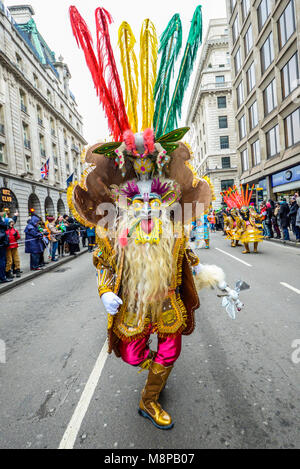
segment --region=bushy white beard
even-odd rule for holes
[[[134,233],[131,239],[130,237],[125,248],[125,254],[123,272],[121,284],[122,286],[123,298],[127,303],[129,312],[134,312],[143,320],[147,312],[151,311],[153,321],[157,321],[158,316],[162,309],[162,304],[168,293],[174,269],[173,250],[174,241],[173,224],[164,211],[160,219],[162,223],[162,234],[158,244],[135,244]],[[128,219],[124,220],[120,219],[119,223],[115,249],[118,254],[118,258],[120,261],[122,249],[118,242],[119,235],[125,231],[123,230],[134,223],[134,216],[130,214]]]

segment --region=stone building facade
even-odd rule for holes
[[[68,212],[66,196],[67,181],[70,176],[79,177],[82,169],[81,154],[86,142],[82,134],[82,118],[78,111],[75,99],[69,88],[70,72],[62,57],[57,60],[40,33],[33,18],[34,12],[30,5],[18,6],[6,8],[0,1],[0,203],[9,209],[11,213],[17,208],[19,212],[18,228],[23,231],[31,209],[44,218],[48,213],[55,216]],[[49,175],[43,179],[41,170],[49,160]]]
[[[193,164],[200,176],[208,175],[214,187],[216,199],[213,203],[213,208],[220,208],[222,204],[222,199],[220,192],[237,183],[237,165],[235,123],[232,99],[231,69],[229,49],[229,41],[227,19],[215,19],[210,21],[207,34],[203,44],[200,60],[187,114],[187,125],[191,127],[189,138],[194,155]]]
[[[296,0],[226,0],[230,35],[230,45],[233,76],[233,91],[239,159],[239,173],[243,184],[255,184],[260,190],[258,199],[277,199],[290,196],[300,191],[300,57],[300,2]]]

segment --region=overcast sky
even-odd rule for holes
[[[83,115],[84,129],[84,135],[90,145],[108,136],[107,127],[105,117],[96,96],[91,77],[86,65],[83,52],[79,50],[71,30],[68,14],[68,9],[71,4],[76,6],[86,21],[95,39],[95,27],[94,12],[97,7],[102,6],[110,12],[114,20],[110,28],[111,41],[116,52],[117,66],[118,64],[117,31],[122,21],[127,21],[131,26],[137,40],[136,49],[137,57],[139,52],[138,43],[142,21],[146,18],[150,18],[155,24],[158,36],[162,33],[173,14],[179,13],[182,21],[184,37],[183,44],[185,45],[193,13],[200,1],[192,0],[104,0],[100,2],[96,0],[43,0],[4,0],[5,6],[31,4],[35,12],[35,20],[39,30],[51,49],[55,52],[57,58],[62,55],[70,70],[72,76],[70,88],[76,98],[79,111]],[[203,40],[205,37],[209,20],[215,18],[226,18],[226,0],[202,0],[203,24]],[[185,96],[185,108],[188,103],[190,91]],[[190,90],[193,84],[193,76],[190,85]],[[122,69],[118,66],[120,75]]]

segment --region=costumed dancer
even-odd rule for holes
[[[163,72],[159,71],[154,92],[156,55],[157,51],[155,29],[149,19],[144,21],[141,36],[142,117],[142,132],[138,133],[136,94],[131,94],[138,80],[134,80],[137,62],[134,52],[134,36],[128,24],[122,23],[119,33],[119,41],[124,74],[126,111],[119,79],[108,34],[109,13],[102,9],[97,9],[96,14],[99,59],[94,53],[88,28],[74,6],[70,8],[73,32],[84,50],[115,142],[94,144],[86,153],[86,163],[90,165],[80,182],[68,188],[68,200],[75,217],[86,226],[96,226],[98,247],[92,256],[98,275],[98,291],[108,315],[109,354],[113,351],[128,364],[148,370],[148,375],[139,406],[139,413],[160,429],[169,429],[173,427],[172,417],[159,405],[159,398],[176,361],[180,355],[182,336],[191,334],[195,328],[194,312],[199,306],[198,289],[205,287],[219,287],[226,296],[226,308],[242,308],[237,289],[232,290],[226,285],[224,273],[219,267],[201,265],[198,258],[189,247],[183,220],[188,224],[199,216],[197,209],[208,210],[211,200],[211,190],[207,181],[196,178],[190,168],[190,151],[181,140],[189,128],[173,130],[183,97],[176,94],[186,88],[191,70],[185,68],[185,59],[191,64],[195,59],[197,48],[201,41],[202,21],[201,8],[197,7],[193,18],[189,40],[180,69],[178,80],[170,106],[166,106],[169,87],[165,83],[165,75],[171,76],[181,40],[181,25],[179,15],[174,15],[162,37],[161,51]],[[158,335],[158,347],[156,351],[149,349],[149,337],[153,332]],[[105,220],[103,214],[113,208],[113,216]],[[109,70],[110,81],[107,86],[104,75]],[[146,49],[151,56],[151,61],[142,54]]]
[[[244,245],[244,249],[243,254],[247,254],[250,253],[249,243],[254,243],[254,253],[257,253],[258,243],[263,240],[262,234],[256,223],[258,216],[256,216],[250,206],[250,202],[254,187],[254,185],[249,193],[249,185],[247,184],[245,192],[242,186],[240,186],[240,193],[235,186],[224,193],[222,193],[225,203],[230,207],[236,206],[235,213],[239,213],[236,228],[236,235]]]

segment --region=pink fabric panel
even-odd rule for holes
[[[126,342],[120,341],[119,346],[119,350],[121,354],[122,360],[131,365],[136,366],[146,360],[149,354],[149,348],[147,345],[148,339],[149,341],[149,336],[144,337],[144,338],[134,341],[128,343]]]
[[[134,366],[137,366],[143,362],[148,358],[149,352],[148,339],[149,341],[150,334],[143,338],[130,342],[119,341],[119,349],[122,359],[127,363]],[[177,337],[158,338],[158,349],[154,361],[166,367],[173,365],[180,355],[181,351],[181,346],[182,340],[181,335],[175,336]]]
[[[182,339],[181,335],[175,336],[177,337],[158,338],[158,349],[157,354],[154,360],[155,362],[159,363],[165,367],[173,365],[180,355],[181,351],[181,347]]]

